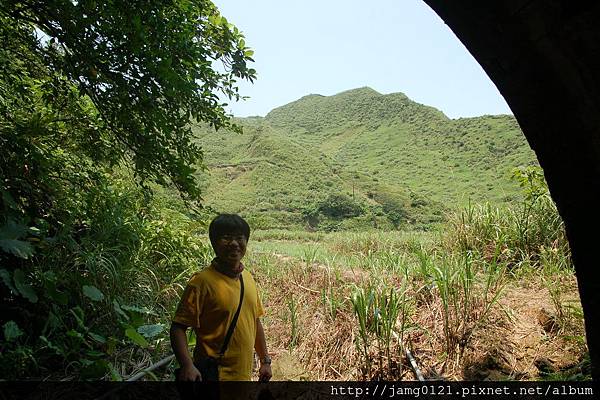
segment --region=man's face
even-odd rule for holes
[[[237,264],[244,256],[246,251],[247,241],[246,237],[241,233],[230,233],[219,237],[215,240],[214,249],[217,256],[221,260],[231,264]]]

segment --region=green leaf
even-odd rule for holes
[[[68,295],[55,289],[47,292],[49,298],[55,302],[62,305],[67,305],[68,301]]]
[[[126,320],[129,320],[129,316],[124,312],[119,304],[115,298],[113,301],[113,307],[116,312]]]
[[[164,329],[164,325],[160,324],[154,324],[152,325],[145,325],[138,327],[137,332],[141,334],[146,338],[152,338],[160,334]]]
[[[3,328],[4,332],[4,337],[7,342],[9,342],[14,340],[20,336],[24,334],[23,333],[18,326],[14,321],[9,321],[4,324]]]
[[[50,329],[51,332],[61,326],[61,320],[56,316],[55,312],[51,311],[50,311],[48,315],[48,318],[46,322],[46,328],[45,326],[44,331],[45,333],[46,329]]]
[[[121,309],[125,310],[142,314],[145,314],[157,316],[157,314],[153,311],[152,310],[145,307],[141,307],[126,305],[121,305]]]
[[[84,339],[83,335],[79,332],[75,330],[72,329],[66,332],[66,334],[67,336],[78,339],[81,341],[84,341]]]
[[[12,281],[11,273],[8,270],[4,269],[0,269],[0,277],[4,283],[13,293],[18,294],[18,293],[17,289],[13,286]]]
[[[110,355],[114,354],[117,348],[117,346],[119,342],[116,338],[112,337],[109,337],[108,340],[106,348],[106,352],[109,356]]]
[[[110,368],[107,361],[103,360],[97,360],[93,362],[86,361],[85,363],[81,360],[86,365],[80,370],[81,378],[86,379],[99,380],[97,379],[103,378],[106,373],[110,371]]]
[[[95,350],[89,350],[85,351],[85,353],[86,356],[93,359],[97,359],[101,358],[105,356],[105,353]]]
[[[25,275],[23,271],[19,269],[16,269],[13,274],[15,286],[20,294],[34,304],[38,301],[38,297],[34,290],[32,286],[25,282]]]
[[[56,288],[56,278],[52,272],[53,271],[49,271],[43,274],[44,282],[45,295],[54,302],[65,306],[68,302],[68,295],[60,291]]]
[[[28,230],[27,226],[23,224],[18,224],[11,220],[10,220],[0,228],[0,239],[19,239],[24,236],[25,236]]]
[[[219,25],[221,22],[221,16],[217,14],[214,14],[209,17],[209,22],[215,25]]]
[[[89,336],[96,341],[103,344],[106,343],[106,339],[104,336],[91,332],[89,332]]]
[[[87,367],[88,366],[89,366],[94,363],[93,362],[92,360],[82,358],[82,359],[79,360],[79,361],[82,365]]]
[[[148,343],[145,338],[141,335],[133,328],[130,328],[126,329],[125,334],[132,342],[144,348],[148,347]]]
[[[4,252],[12,254],[18,257],[23,259],[27,259],[33,255],[34,249],[32,245],[28,242],[23,241],[14,239],[0,239],[0,247]]]
[[[70,309],[70,313],[74,316],[79,326],[80,327],[85,329],[86,325],[84,319],[84,312],[82,308],[78,306],[75,307]]]
[[[12,196],[9,192],[4,189],[0,190],[2,198],[2,199],[5,205],[6,205],[12,209],[17,209],[18,207]]]
[[[63,355],[64,357],[64,351],[60,348],[55,345],[49,340],[44,336],[40,336],[40,340],[51,350],[52,350],[58,355]]]
[[[123,379],[119,372],[117,370],[112,363],[109,363],[110,373],[111,377],[111,381],[123,381]]]
[[[83,285],[82,289],[84,295],[89,298],[93,301],[101,301],[104,299],[104,295],[99,289],[94,286]]]

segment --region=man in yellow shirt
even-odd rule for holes
[[[268,355],[264,331],[259,318],[265,313],[252,275],[245,269],[241,261],[245,254],[250,232],[248,223],[236,214],[221,214],[212,221],[209,227],[209,237],[216,255],[211,265],[192,276],[183,294],[172,322],[170,331],[171,343],[176,357],[181,367],[177,378],[181,381],[190,381],[203,380],[199,367],[211,358],[218,360],[218,380],[251,380],[254,348],[260,359],[259,381],[268,381],[271,377],[271,359]],[[190,327],[194,329],[197,342],[192,359],[187,349],[186,330]],[[230,326],[231,326],[239,306],[239,315],[224,354],[220,355]],[[240,297],[242,293],[243,297],[240,307]]]

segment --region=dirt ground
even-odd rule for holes
[[[462,378],[466,380],[536,380],[552,374],[576,368],[585,353],[583,320],[573,317],[565,316],[563,322],[558,318],[548,290],[537,282],[524,286],[509,286],[499,301],[504,321],[491,321],[487,328],[482,330],[475,339],[472,350],[464,363]],[[576,294],[576,287],[572,281],[575,292],[566,299],[562,300],[580,304]]]

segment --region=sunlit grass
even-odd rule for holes
[[[423,343],[437,350],[431,361],[437,365],[437,373],[455,375],[461,370],[465,352],[474,352],[483,331],[488,331],[498,324],[511,324],[501,302],[507,285],[513,288],[533,282],[541,282],[547,289],[559,329],[550,340],[571,340],[578,346],[583,342],[581,307],[573,303],[573,273],[568,249],[560,224],[551,229],[534,229],[541,214],[553,212],[548,203],[538,202],[523,210],[508,214],[495,208],[474,206],[468,207],[456,216],[453,225],[441,232],[340,232],[309,234],[284,231],[256,235],[249,252],[250,259],[263,260],[257,272],[260,278],[263,272],[270,282],[288,294],[268,298],[281,305],[289,334],[282,343],[319,372],[316,378],[374,379],[400,379],[410,376],[403,364],[405,342],[422,336]],[[315,357],[316,352],[328,360],[336,360],[334,355],[324,356],[323,349],[340,345],[339,336],[319,336],[309,328],[324,323],[347,328],[345,323],[352,320],[352,339],[354,350],[354,369],[339,361],[329,369],[319,367]],[[297,334],[300,327],[308,327],[299,343]],[[556,224],[556,219],[543,215],[548,223]]]

